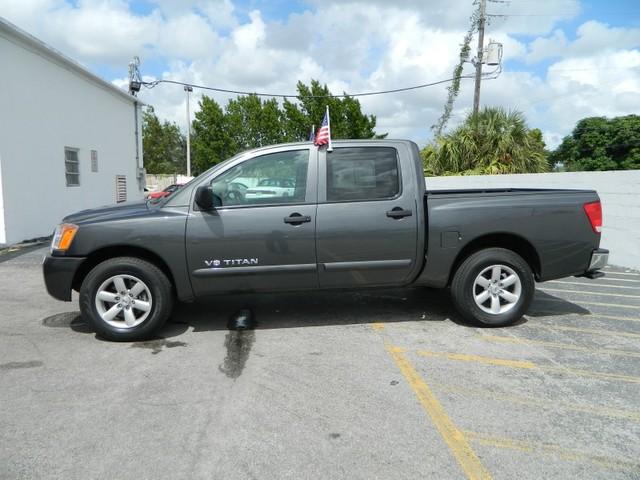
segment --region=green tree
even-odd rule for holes
[[[301,82],[297,82],[297,87],[299,106],[301,112],[307,120],[306,136],[299,140],[305,139],[312,125],[317,129],[320,125],[325,115],[326,106],[329,106],[332,139],[352,139],[385,138],[386,134],[379,135],[375,133],[376,119],[375,115],[367,115],[362,112],[360,103],[356,98],[347,96],[341,98],[331,97],[331,93],[326,85],[322,85],[316,80],[312,80],[309,86]]]
[[[640,169],[640,115],[628,115],[609,119],[602,117],[591,117],[582,119],[578,122],[571,135],[567,136],[550,157],[551,163],[563,163],[566,169],[572,171],[580,171]]]
[[[542,172],[548,169],[542,133],[539,129],[529,129],[521,112],[515,111],[506,111],[500,108],[486,108],[477,114],[470,114],[461,125],[449,134],[438,137],[421,152],[426,173],[430,175],[455,175],[523,173]]]
[[[176,124],[165,121],[161,124],[152,107],[147,107],[143,112],[142,116],[143,156],[145,167],[148,173],[157,174],[163,174],[184,173],[186,169],[186,148],[185,139],[180,130]]]
[[[232,137],[228,123],[224,112],[217,102],[209,97],[203,96],[199,103],[199,109],[195,114],[195,118],[192,124],[191,152],[192,156],[192,171],[197,175],[212,166],[232,156],[238,152],[238,147]]]
[[[286,99],[285,99],[282,106],[283,116],[282,118],[284,130],[284,141],[286,142],[303,141],[308,139],[311,130],[312,124],[306,114],[302,112],[297,104]]]
[[[211,166],[244,150],[278,143],[307,140],[312,126],[319,127],[324,116],[326,105],[330,107],[331,131],[333,139],[384,138],[387,134],[379,135],[375,133],[376,116],[363,114],[359,101],[352,97],[337,98],[332,96],[326,85],[322,87],[319,82],[312,80],[310,87],[298,81],[297,88],[299,96],[296,103],[285,99],[281,104],[274,98],[263,100],[255,95],[239,96],[229,101],[224,109],[209,97],[203,96],[192,124],[192,153],[193,169],[195,173],[200,173]]]
[[[226,107],[225,120],[236,147],[239,151],[284,142],[285,137],[282,119],[283,115],[276,100],[274,98],[264,101],[255,95],[241,96],[229,101]]]

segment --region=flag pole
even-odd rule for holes
[[[327,152],[331,152],[333,150],[332,148],[331,131],[330,122],[329,107],[327,104],[326,108],[326,112],[328,129],[329,135],[327,148]]]

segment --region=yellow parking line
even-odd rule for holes
[[[603,336],[608,336],[632,338],[636,339],[640,338],[640,334],[637,333],[621,332],[622,331],[593,329],[577,327],[557,325],[551,325],[535,323],[526,323],[527,327],[544,329],[566,331],[584,333]]]
[[[513,368],[530,369],[536,369],[537,367],[534,363],[527,361],[512,360],[488,357],[467,354],[447,353],[428,351],[419,351],[418,354],[422,356],[438,357],[461,361],[482,363],[491,365],[504,366]]]
[[[640,383],[640,377],[636,377],[620,374],[590,371],[565,367],[559,367],[535,364],[534,362],[503,359],[474,355],[450,353],[426,351],[419,351],[418,354],[423,356],[444,358],[450,360],[481,363],[491,365],[503,366],[513,368],[536,370],[559,373],[569,374],[611,381],[619,381],[633,383]]]
[[[538,366],[538,368],[544,371],[559,373],[566,373],[578,376],[582,376],[610,381],[620,381],[630,383],[640,383],[640,377],[637,377],[620,374],[599,372],[570,368],[571,367],[558,367],[543,365],[545,366]]]
[[[371,323],[371,327],[375,330],[377,331],[382,330],[385,328],[385,324],[381,322],[373,322],[375,323]]]
[[[484,479],[488,480],[492,478],[490,474],[483,466],[462,432],[456,426],[452,421],[425,381],[418,373],[403,353],[403,349],[388,345],[387,350],[418,398],[422,406],[429,416],[461,467],[468,479]]]
[[[579,290],[558,289],[550,288],[546,288],[537,287],[537,289],[546,292],[563,292],[567,293],[580,294],[600,296],[609,296],[627,298],[640,298],[640,295],[634,295],[613,293],[603,292],[598,292]]]
[[[481,339],[491,342],[512,344],[533,345],[566,350],[571,350],[595,354],[604,355],[623,356],[636,358],[640,358],[640,352],[633,352],[624,350],[606,349],[600,349],[576,345],[563,343],[552,342],[533,340],[514,337],[507,337],[488,335],[480,335]]]
[[[529,442],[503,437],[479,433],[471,431],[463,432],[472,440],[480,444],[490,446],[520,451],[527,453],[537,453],[557,456],[563,460],[575,462],[592,464],[609,469],[622,470],[636,472],[640,472],[640,465],[621,459],[617,459],[593,454],[579,450],[564,448],[558,445],[539,442]]]
[[[640,290],[640,286],[616,285],[611,284],[595,283],[564,281],[554,280],[556,281],[551,281],[540,284],[544,286],[546,283],[553,284],[561,284],[594,287],[610,288],[621,289]]]
[[[640,412],[617,409],[588,404],[578,404],[574,402],[563,402],[559,400],[547,401],[541,399],[535,396],[520,396],[513,394],[506,394],[492,390],[476,389],[446,384],[431,382],[433,388],[446,392],[460,394],[466,396],[477,396],[497,401],[537,407],[548,409],[554,411],[558,408],[571,411],[611,418],[620,418],[640,422]]]
[[[635,305],[631,305],[615,304],[598,302],[584,301],[581,300],[577,302],[581,305],[588,305],[608,307],[621,308],[640,309],[640,306]],[[535,300],[542,301],[561,302],[565,303],[567,300],[556,298],[535,298]]]

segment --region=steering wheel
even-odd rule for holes
[[[243,201],[244,200],[244,196],[243,195],[240,191],[236,190],[230,190],[225,193],[224,198],[226,200],[231,201],[229,202],[239,203]]]

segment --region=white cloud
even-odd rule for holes
[[[563,57],[589,56],[602,51],[612,51],[623,48],[632,48],[640,46],[640,28],[633,28],[611,27],[603,23],[591,19],[579,26],[577,30],[577,38],[573,41],[569,40],[564,31],[557,29],[550,36],[537,38],[528,45],[530,51],[526,57],[527,63],[534,63],[548,58]]]
[[[193,59],[214,56],[220,52],[222,40],[203,17],[193,12],[188,12],[172,18],[169,18],[162,27],[161,32],[158,36],[156,48],[162,55],[170,58]]]
[[[448,78],[455,64],[473,6],[471,0],[397,0],[309,0],[307,9],[276,21],[266,19],[254,1],[247,18],[241,21],[231,0],[154,0],[147,3],[149,13],[135,14],[127,0],[25,0],[0,0],[0,12],[13,22],[83,63],[125,66],[134,54],[142,57],[141,71],[145,74],[145,62],[164,65],[160,78],[259,92],[294,93],[297,80],[308,83],[312,78],[328,84],[335,93],[392,89]],[[486,36],[504,44],[504,61],[533,65],[543,60],[554,61],[546,71],[534,67],[512,72],[507,67],[498,79],[483,81],[481,103],[520,109],[525,113],[531,126],[543,129],[547,141],[553,146],[584,116],[625,114],[640,111],[640,29],[632,27],[612,27],[594,20],[584,22],[575,33],[557,28],[559,20],[575,17],[580,11],[579,0],[542,0],[535,2],[490,3],[490,13],[508,15],[504,17],[491,17]],[[379,132],[388,132],[391,137],[407,137],[423,143],[431,136],[430,127],[440,116],[446,96],[446,84],[441,86],[384,96],[360,97],[365,111],[377,115]],[[141,100],[153,105],[160,116],[185,125],[185,95],[181,87],[167,84],[140,93]],[[472,102],[473,81],[464,79],[450,125],[462,121]],[[192,100],[194,109],[203,92],[224,104],[230,94],[195,91]],[[527,45],[515,33],[533,37]],[[115,79],[114,84],[126,87],[126,79]]]

